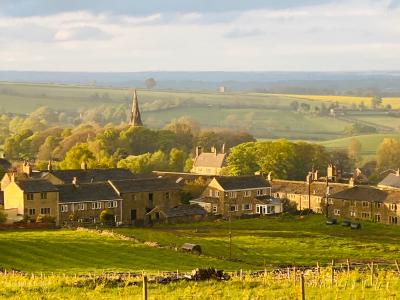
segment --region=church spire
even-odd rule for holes
[[[137,93],[135,88],[132,101],[131,115],[130,118],[129,125],[134,126],[143,126],[143,124],[141,118],[138,102],[137,97]]]

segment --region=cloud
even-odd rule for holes
[[[80,27],[77,27],[66,29],[59,30],[54,36],[55,40],[60,41],[74,41],[78,40],[82,41],[93,40],[107,40],[112,38],[112,35],[98,28],[89,26],[84,26]]]
[[[88,10],[71,11],[53,14],[21,17],[7,16],[0,18],[0,69],[39,70],[126,71],[157,70],[333,70],[400,69],[400,9],[388,0],[342,0],[333,2],[313,1],[318,4],[285,7],[277,9],[253,7],[243,11],[187,11],[154,11],[145,15],[136,15],[103,11],[98,13]]]

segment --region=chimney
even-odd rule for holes
[[[86,160],[82,161],[81,165],[81,169],[86,170],[87,170],[88,166],[86,161],[84,161]]]
[[[53,169],[52,162],[53,161],[49,160],[47,168],[49,172],[50,170],[50,173]]]
[[[216,149],[215,146],[212,146],[211,149],[211,153],[216,153]]]
[[[316,170],[313,174],[313,179],[314,181],[318,181],[318,170]]]
[[[221,153],[224,154],[225,154],[225,144],[224,142],[221,148]]]
[[[272,181],[272,172],[269,172],[267,176],[267,180],[270,181]]]
[[[78,185],[78,182],[77,177],[73,177],[72,182],[73,185],[76,186]]]
[[[29,178],[32,172],[32,168],[31,164],[27,161],[25,160],[23,164],[22,169],[23,173],[29,176]]]
[[[202,147],[201,146],[197,146],[196,149],[196,157],[197,157],[201,154],[202,150]]]
[[[312,181],[313,175],[312,171],[311,173],[310,171],[306,177],[306,181],[309,185]]]
[[[11,182],[15,182],[16,180],[16,173],[14,172],[13,171],[10,175],[10,180]]]
[[[396,176],[398,176],[399,178],[400,174],[400,169],[398,168],[396,172]]]
[[[353,177],[352,176],[349,180],[349,185],[350,187],[354,187],[355,185],[355,181]]]

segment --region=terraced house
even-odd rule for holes
[[[199,199],[195,199],[190,202],[201,206],[211,213],[215,214],[219,214],[225,217],[230,216],[237,216],[257,214],[263,215],[281,213],[283,208],[280,200],[271,198],[271,187],[268,181],[262,176],[240,176],[236,177],[215,177],[208,185]]]

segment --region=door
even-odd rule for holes
[[[137,218],[137,213],[136,209],[131,209],[131,223],[134,224]]]

